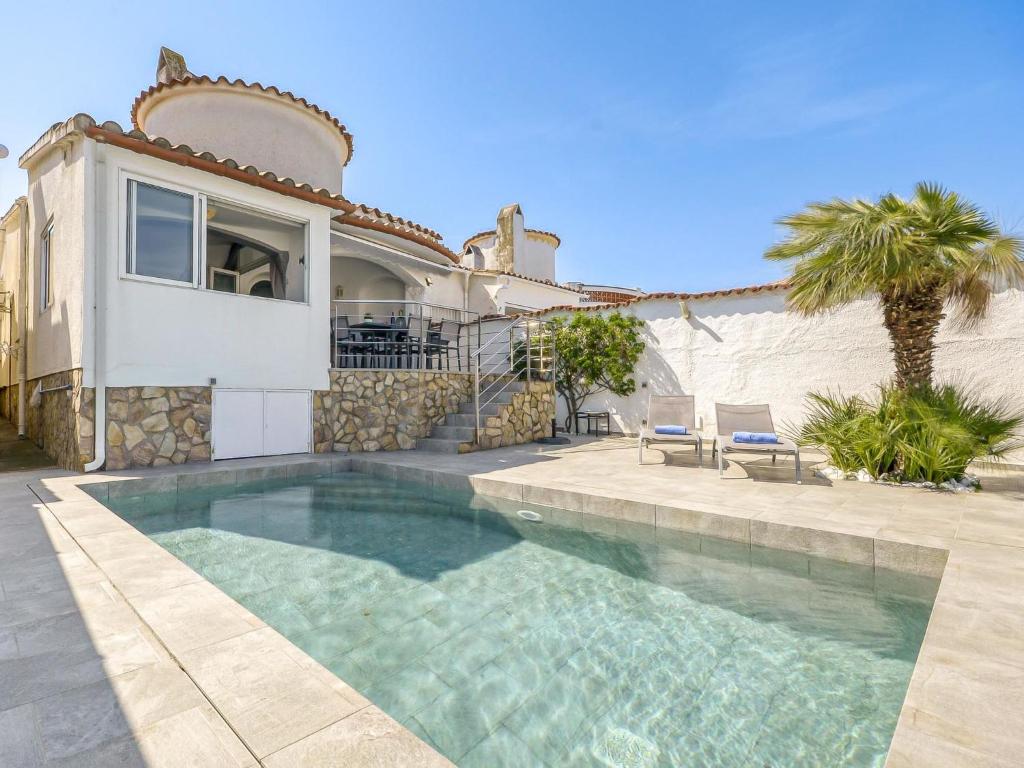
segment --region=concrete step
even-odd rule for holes
[[[508,402],[500,402],[497,398],[495,401],[481,406],[481,414],[492,415],[497,415],[503,406],[508,405]],[[465,403],[460,406],[459,414],[475,414],[474,405],[471,401],[470,403]]]
[[[471,425],[456,425],[443,424],[434,426],[429,437],[436,438],[472,442],[475,437],[475,426]]]
[[[429,452],[458,454],[467,452],[473,449],[473,443],[454,439],[432,438],[421,438],[416,441],[416,449]]]
[[[475,427],[476,421],[474,412],[468,413],[455,413],[447,415],[444,424],[445,426],[454,427]]]

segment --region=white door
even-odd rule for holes
[[[311,407],[310,391],[265,391],[265,421],[263,455],[273,455],[299,453],[308,453],[310,449]]]
[[[264,411],[264,396],[261,390],[223,390],[215,389],[213,393],[212,413],[213,435],[213,452],[215,460],[263,455]]]
[[[215,389],[213,395],[213,459],[223,459],[310,452],[311,411],[310,391],[279,391],[224,389]]]

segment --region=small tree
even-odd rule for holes
[[[551,321],[558,358],[555,381],[556,390],[565,402],[568,412],[565,424],[567,432],[576,412],[581,409],[586,399],[605,390],[617,396],[628,396],[635,391],[636,383],[632,376],[634,368],[646,345],[640,338],[639,328],[644,324],[638,318],[615,313],[606,315],[596,312],[575,312],[568,321],[564,318],[557,318]]]

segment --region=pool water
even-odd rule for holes
[[[925,629],[936,582],[540,507],[541,523],[519,517],[520,503],[345,473],[297,482],[110,500],[115,511],[288,638],[460,766],[749,766],[882,766]]]

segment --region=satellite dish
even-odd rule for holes
[[[9,156],[9,151],[7,147],[1,144],[0,145],[0,159],[4,159]]]

